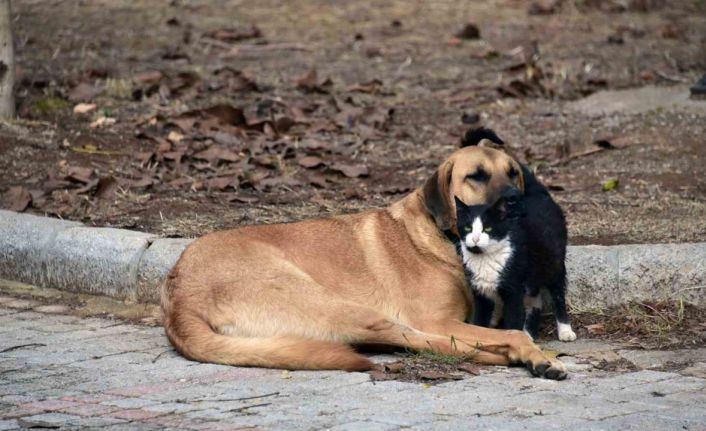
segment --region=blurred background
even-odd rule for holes
[[[538,172],[568,214],[571,244],[706,241],[706,181],[702,172],[706,157],[706,102],[689,94],[706,71],[706,1],[613,0],[475,1],[142,1],[102,0],[85,1],[13,0],[11,17],[16,49],[16,101],[18,120],[0,123],[0,207],[82,221],[92,225],[122,227],[179,237],[245,224],[291,221],[384,206],[419,186],[457,146],[464,130],[481,125],[492,128],[506,141],[511,152]]]

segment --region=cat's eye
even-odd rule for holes
[[[465,233],[471,232],[472,228],[471,230],[471,227],[465,226],[463,229]]]
[[[491,227],[487,227],[483,229],[484,232],[489,233],[493,230],[492,229]]]

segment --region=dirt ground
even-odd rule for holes
[[[170,1],[93,0],[86,2],[18,0],[13,2],[18,64],[18,121],[0,125],[0,206],[86,222],[92,225],[122,227],[181,237],[244,224],[290,221],[382,207],[422,184],[442,159],[453,151],[466,128],[481,125],[493,127],[518,157],[535,168],[567,212],[572,244],[706,241],[706,181],[704,177],[706,111],[688,114],[667,110],[588,117],[567,108],[575,101],[601,90],[694,83],[706,70],[706,3],[690,1],[437,1]],[[603,183],[617,178],[617,188],[603,192]]]

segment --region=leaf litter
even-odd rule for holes
[[[18,170],[7,168],[0,194],[5,194],[11,186],[22,185],[30,195],[29,210],[101,224],[123,224],[153,231],[163,229],[161,211],[226,211],[239,213],[232,221],[217,221],[219,214],[197,229],[175,227],[169,234],[193,234],[242,222],[281,221],[382,205],[419,185],[461,131],[460,114],[467,111],[466,123],[500,122],[508,135],[523,136],[512,124],[521,124],[527,133],[522,151],[549,165],[542,173],[555,191],[562,191],[572,220],[576,220],[576,204],[583,212],[589,202],[621,199],[635,189],[635,177],[620,174],[621,186],[609,193],[600,193],[600,182],[619,173],[587,177],[591,188],[575,197],[576,187],[586,187],[561,167],[582,151],[566,152],[567,159],[556,165],[551,149],[558,141],[576,133],[578,120],[555,107],[555,100],[578,98],[600,89],[643,85],[648,78],[662,85],[662,76],[684,78],[695,72],[687,50],[663,42],[693,38],[696,24],[689,22],[680,34],[666,25],[647,25],[664,10],[647,2],[592,2],[567,9],[565,2],[540,1],[555,17],[538,15],[517,20],[506,17],[507,7],[455,21],[437,16],[429,29],[414,18],[382,15],[364,29],[341,24],[340,39],[315,41],[299,30],[312,22],[286,23],[274,15],[265,23],[220,21],[210,27],[193,25],[201,14],[214,12],[209,6],[172,5],[154,10],[159,16],[144,47],[126,54],[118,50],[112,64],[77,63],[63,51],[56,51],[55,68],[31,67],[21,73],[18,81],[20,118],[42,122],[30,127],[33,136],[43,136],[24,161],[18,158]],[[59,173],[58,160],[97,171],[88,184],[68,181]],[[632,3],[644,3],[647,15],[626,21],[618,14],[610,25],[596,24],[586,13],[614,14],[636,8]],[[108,24],[111,7],[86,26],[66,29],[80,40],[95,37],[95,29]],[[115,178],[114,209],[108,209],[93,183],[107,177]],[[569,57],[560,40],[569,32],[579,32],[589,22],[596,31],[585,31]],[[496,16],[504,29],[502,33],[472,25],[488,21],[486,16]],[[564,26],[545,25],[570,13],[576,20]],[[37,47],[48,45],[42,32],[29,31]],[[537,44],[526,36],[526,19],[537,29]],[[619,34],[625,42],[622,47],[605,41],[609,34]],[[101,137],[101,142],[75,142],[78,134]],[[81,103],[97,107],[81,114],[70,111]],[[286,201],[308,206],[306,211],[284,208]],[[103,44],[86,46],[87,56],[101,52]],[[637,58],[619,55],[627,47],[634,47]],[[459,37],[457,47],[448,47],[443,38]],[[142,21],[143,15],[132,14],[128,27]],[[257,199],[266,210],[240,203]],[[49,57],[29,53],[30,64]],[[674,13],[685,17],[688,7],[676,6]],[[623,157],[603,153],[595,160]],[[465,65],[460,76],[452,76],[453,69]],[[208,111],[228,105],[225,114]],[[529,13],[526,5],[519,9],[520,15]],[[266,6],[249,6],[266,13]],[[654,44],[659,54],[646,49]],[[39,169],[22,169],[34,163]]]

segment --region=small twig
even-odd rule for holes
[[[660,71],[661,70],[655,69],[654,68],[655,73],[660,77],[666,80],[673,82],[678,82],[683,83],[690,82],[686,79],[678,76],[672,76]]]
[[[207,37],[206,38],[205,36],[200,38],[200,42],[219,47],[225,49],[230,49],[234,46],[230,44],[213,38]]]
[[[41,347],[46,346],[46,344],[38,343],[32,343],[28,344],[13,346],[0,350],[0,353],[3,353],[11,351],[28,347]]]
[[[680,70],[676,61],[671,55],[669,51],[668,50],[664,52],[664,56],[667,61],[675,70]]]
[[[607,150],[604,148],[595,148],[579,153],[575,154],[557,161],[550,163],[549,166],[553,167],[563,165],[573,160],[590,155],[601,152]]]
[[[153,364],[156,363],[157,360],[165,354],[173,350],[174,349],[168,349],[158,354],[152,361]]]
[[[237,51],[242,50],[249,51],[247,50],[258,51],[283,50],[289,50],[308,51],[310,52],[315,50],[314,48],[300,44],[296,43],[273,43],[271,44],[265,44],[261,45],[257,44],[244,44],[233,46]]]
[[[252,408],[266,406],[271,405],[271,403],[262,403],[260,404],[256,404],[242,407],[234,409],[228,410],[225,412],[239,412]]]
[[[227,402],[234,401],[239,401],[255,399],[263,398],[280,395],[280,391],[276,392],[260,395],[245,397],[230,399],[206,399],[206,398],[191,400],[194,402],[210,402],[208,401],[216,402],[229,401]]]
[[[227,58],[238,56],[242,52],[263,52],[281,50],[303,51],[310,52],[315,50],[310,47],[292,43],[280,43],[276,44],[256,45],[238,45],[234,46],[220,57]]]
[[[669,323],[671,319],[670,319],[662,313],[653,307],[647,304],[639,302],[636,303],[640,305],[651,310],[655,313],[665,321]],[[650,317],[652,316],[648,316],[646,317]]]

